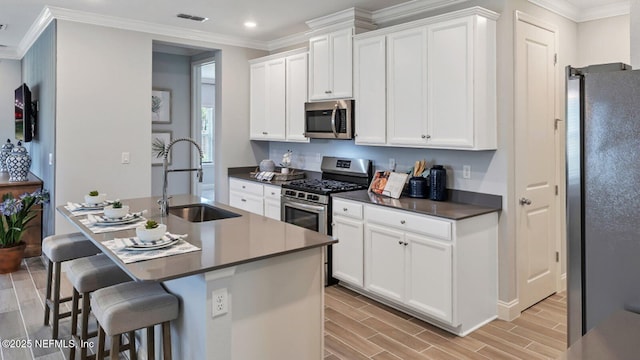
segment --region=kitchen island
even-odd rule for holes
[[[117,238],[136,236],[134,229],[96,234],[79,221],[85,216],[74,216],[61,205],[57,210],[90,239],[108,256],[135,280],[161,280],[167,289],[180,298],[180,317],[172,323],[173,357],[179,359],[320,359],[323,355],[323,247],[336,242],[325,235],[217,203],[209,204],[242,215],[234,218],[197,223],[190,222],[174,215],[161,217],[155,197],[122,200],[133,212],[147,209],[146,217],[166,224],[169,232],[176,234],[189,234],[187,241],[202,250],[198,251],[129,264],[124,263],[102,243]],[[213,292],[227,294],[227,313],[213,317]],[[198,197],[183,195],[171,198],[171,206],[202,202]]]

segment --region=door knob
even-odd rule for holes
[[[520,206],[521,205],[531,205],[532,203],[533,202],[529,199],[523,197],[519,199]]]

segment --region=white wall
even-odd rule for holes
[[[253,165],[267,154],[267,146],[254,146],[248,142],[249,94],[249,75],[248,60],[265,55],[265,51],[229,46],[78,23],[60,20],[57,36],[57,81],[56,176],[57,205],[82,199],[85,192],[95,189],[105,192],[112,198],[142,197],[151,195],[150,137],[151,129],[150,94],[152,87],[152,41],[158,41],[219,50],[216,60],[218,85],[216,117],[216,130],[219,140],[216,144],[216,200],[228,203],[228,181],[226,169],[230,167]],[[73,230],[66,221],[58,217],[56,223],[56,233]],[[120,165],[121,153],[125,151],[130,153],[131,165]]]
[[[595,64],[615,62],[622,62],[630,65],[631,38],[630,27],[630,15],[623,15],[602,19],[578,23],[578,47],[577,62],[574,66],[580,67]]]
[[[57,116],[55,161],[56,165],[56,205],[63,204],[67,201],[80,201],[85,193],[95,189],[108,194],[110,198],[127,198],[149,196],[151,179],[150,154],[151,112],[150,107],[152,43],[148,35],[127,31],[60,20],[57,29]],[[73,231],[72,226],[58,215],[56,219],[56,233]],[[131,163],[127,165],[120,164],[122,152],[129,152]]]
[[[21,78],[21,64],[19,60],[0,59],[0,147],[5,143],[7,139],[11,139],[12,143],[15,143],[14,122],[14,90],[22,83]]]

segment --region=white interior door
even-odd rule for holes
[[[516,214],[517,256],[520,309],[525,309],[555,292],[558,267],[556,260],[557,247],[556,242],[556,157],[555,124],[556,74],[555,61],[557,32],[553,27],[539,22],[518,11],[516,25],[516,63],[515,76],[516,80],[515,117],[515,179],[516,189],[514,203]]]

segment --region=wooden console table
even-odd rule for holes
[[[41,180],[31,173],[29,172],[28,181],[20,182],[9,182],[9,173],[0,173],[0,201],[5,194],[10,193],[16,198],[25,193],[31,193],[42,188],[43,184],[42,180]],[[28,224],[29,228],[25,232],[22,239],[27,245],[25,252],[25,257],[41,256],[42,230],[42,211],[38,211],[38,213],[34,219]],[[34,209],[40,208],[39,204],[38,206],[34,206]]]

